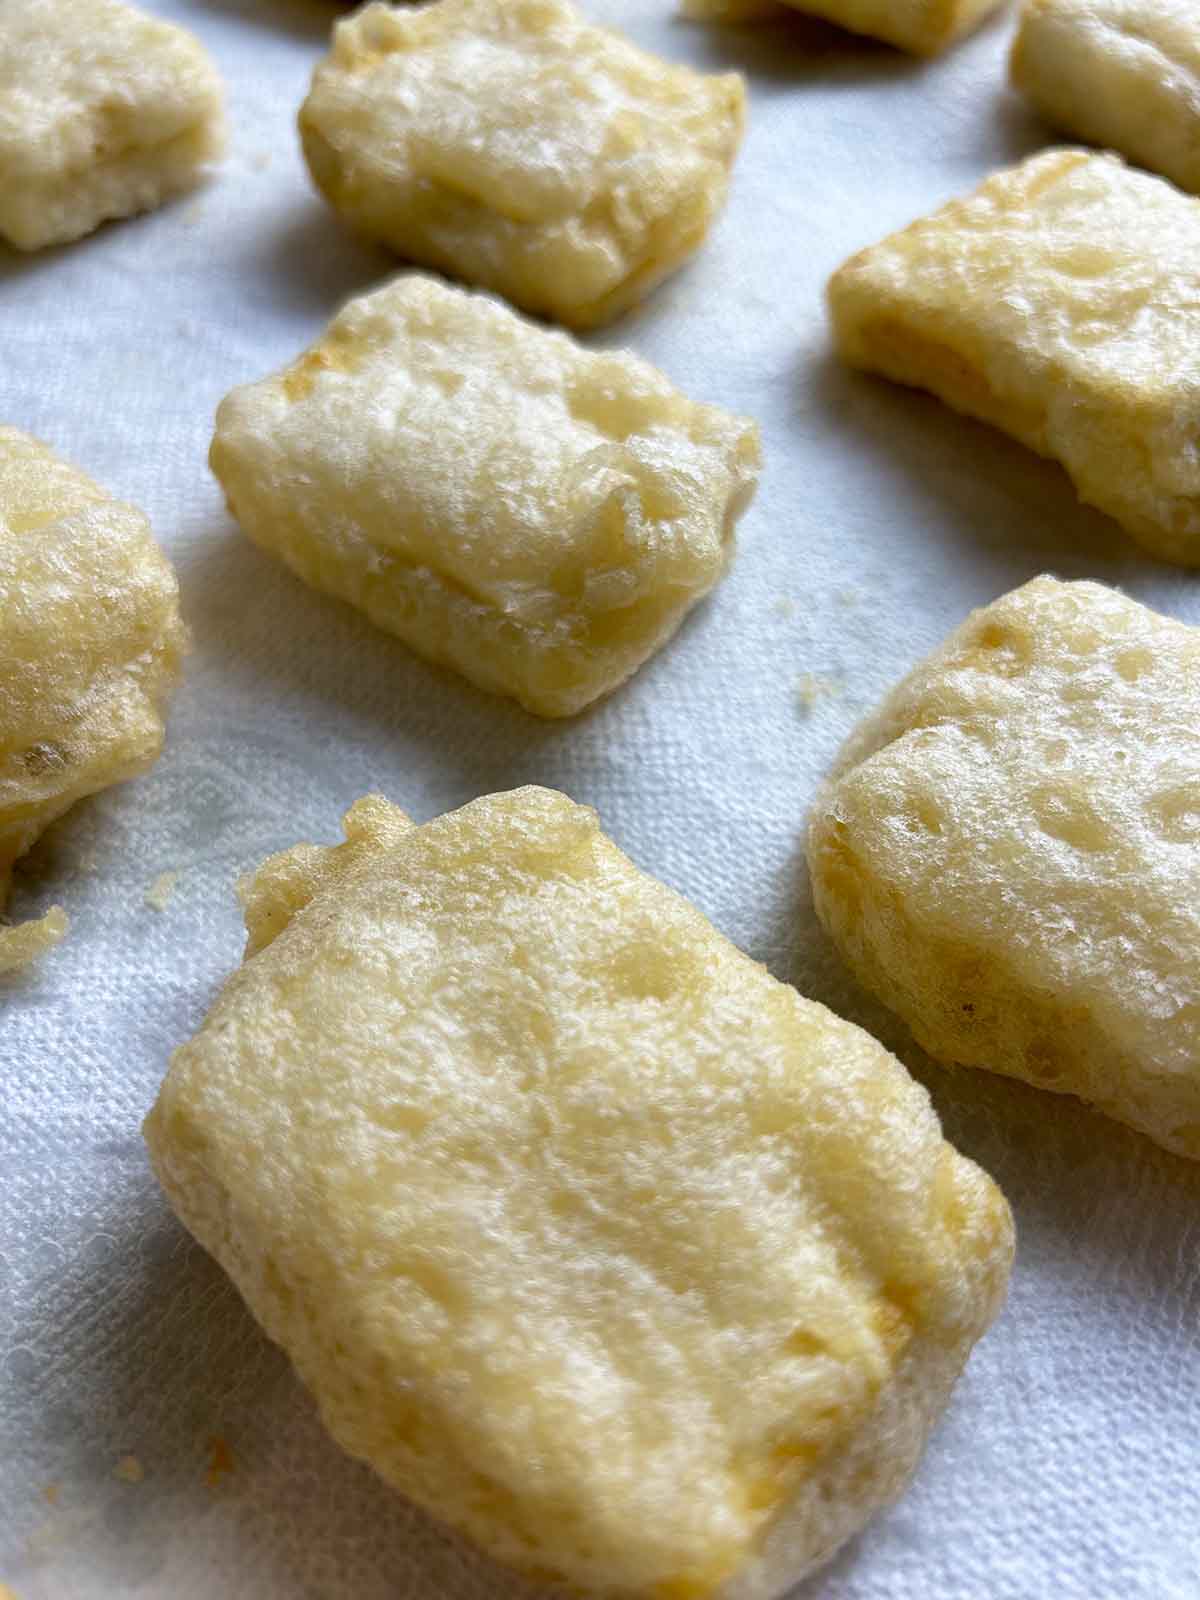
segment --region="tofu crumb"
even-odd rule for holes
[[[784,596],[777,600],[774,607],[775,614],[783,618],[792,618],[796,612],[796,602],[790,597]]]
[[[165,911],[176,890],[180,872],[176,870],[170,870],[160,874],[146,890],[144,898],[147,907],[159,913]]]
[[[121,1457],[113,1468],[113,1476],[123,1482],[131,1484],[136,1484],[142,1482],[145,1476],[145,1470],[137,1455],[128,1454]]]
[[[43,1495],[46,1501],[52,1506],[57,1506],[60,1498],[61,1487],[59,1483],[55,1482],[51,1482],[44,1486],[43,1491]]]
[[[214,1436],[209,1439],[209,1462],[205,1480],[208,1487],[215,1490],[219,1488],[224,1478],[233,1472],[234,1458],[227,1441],[221,1436]]]
[[[797,680],[795,688],[797,697],[802,714],[808,715],[821,699],[840,697],[844,687],[841,681],[818,674],[806,673]]]

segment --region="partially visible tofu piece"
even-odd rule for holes
[[[315,346],[279,375],[234,391],[220,405],[210,462],[245,533],[317,588],[350,601],[422,654],[545,716],[571,715],[621,683],[672,635],[689,609],[719,580],[733,552],[733,525],[753,494],[759,461],[758,431],[751,421],[687,399],[651,366],[629,353],[585,350],[566,335],[527,322],[488,296],[468,293],[420,275],[408,275],[347,305]]]
[[[1159,178],[1128,169],[1116,156],[1053,149],[989,178],[977,191],[852,257],[831,279],[829,298],[838,350],[849,363],[933,392],[956,409],[998,426],[1066,468],[1083,500],[1111,514],[1152,554],[1187,566],[1200,565],[1200,205]]]
[[[1030,0],[1023,8],[1011,59],[1012,81],[1049,120],[1073,135],[1112,148],[1167,177],[1186,190],[1200,191],[1200,29],[1193,0]]]
[[[924,1049],[943,1061],[999,1071],[1056,1092],[1077,1095],[1179,1154],[1200,1160],[1200,632],[1097,584],[1042,577],[976,612],[896,689],[851,738],[812,814],[809,854],[817,911],[859,979],[903,1016]]]
[[[185,636],[179,615],[176,579],[141,512],[115,500],[89,477],[19,430],[0,426],[0,910],[6,898],[13,864],[51,823],[79,799],[147,770],[161,751],[165,705],[179,675]],[[39,923],[0,931],[0,972],[22,964],[63,937],[67,920],[57,908]]]
[[[332,54],[318,66],[299,118],[303,147],[316,184],[345,219],[410,260],[499,293],[523,309],[577,328],[604,324],[637,303],[699,248],[723,202],[744,126],[744,86],[737,74],[705,75],[658,60],[615,34],[588,23],[568,0],[439,0],[419,7],[371,4],[335,26]]]
[[[786,6],[825,20],[853,32],[884,41],[908,52],[924,56],[937,54],[978,26],[1000,4],[1002,0],[778,0],[682,0],[683,14],[701,20],[736,23],[777,16]]]
[[[600,831],[593,811],[536,788],[487,797],[420,827],[376,797],[348,815],[346,846],[284,853],[243,886],[253,955],[227,985],[196,1038],[177,1052],[145,1130],[156,1172],[180,1218],[228,1271],[269,1335],[287,1349],[340,1444],[502,1562],[578,1592],[643,1600],[762,1600],[782,1593],[900,1491],[972,1345],[998,1311],[1012,1255],[1011,1217],[998,1189],[945,1142],[926,1094],[873,1038],[776,981],[722,938],[693,906],[635,868]]]
[[[4,0],[0,7],[0,235],[22,251],[76,240],[110,219],[145,211],[193,185],[223,148],[222,89],[215,69],[199,42],[187,31],[116,0]]]

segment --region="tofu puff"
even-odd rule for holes
[[[1065,467],[1083,500],[1111,514],[1152,554],[1187,566],[1200,563],[1200,202],[1108,155],[1056,149],[989,178],[977,191],[851,258],[831,279],[829,298],[838,350],[849,363],[931,391],[958,410],[996,425]]]
[[[179,674],[185,636],[178,610],[176,580],[142,513],[115,500],[86,475],[57,457],[49,448],[15,429],[0,426],[0,908],[6,896],[13,864],[49,825],[79,799],[146,770],[161,752],[164,707]],[[37,923],[0,930],[0,972],[19,966],[62,937],[67,920],[57,909]]]
[[[115,0],[4,0],[0,7],[0,235],[22,251],[78,239],[106,220],[146,210],[194,184],[223,148],[222,92],[217,74],[202,46],[190,33]]]
[[[575,327],[599,326],[633,306],[698,249],[722,204],[744,125],[744,86],[736,74],[713,76],[663,62],[612,33],[587,23],[568,0],[439,0],[416,8],[371,4],[335,27],[332,54],[317,68],[299,119],[304,151],[317,187],[350,223],[414,261],[500,293],[521,308]]]
[[[627,352],[588,352],[564,334],[537,328],[492,299],[411,274],[347,305],[318,343],[282,374],[233,392],[220,405],[210,462],[244,531],[315,587],[348,600],[424,655],[544,716],[569,716],[621,683],[675,631],[686,613],[720,579],[733,552],[733,525],[753,494],[759,461],[758,430],[748,420],[685,398],[654,368]]]
[[[1044,576],[975,613],[853,734],[813,812],[809,853],[817,912],[860,980],[901,1015],[923,1047],[942,1061],[992,1069],[1060,1093],[1076,1094],[1179,1154],[1200,1159],[1200,632],[1094,583],[1061,583]]]
[[[636,869],[599,830],[595,814],[555,792],[532,788],[487,797],[417,828],[380,798],[359,802],[346,819],[348,844],[276,856],[244,889],[252,957],[229,982],[195,1039],[177,1052],[145,1131],[156,1171],[179,1217],[229,1272],[267,1333],[287,1349],[337,1440],[407,1495],[525,1574],[599,1595],[659,1600],[777,1596],[900,1491],[971,1347],[999,1308],[1013,1251],[1009,1209],[990,1179],[946,1144],[925,1093],[874,1039],[778,982],[729,944],[688,902]]]
[[[771,0],[682,0],[682,14],[701,20],[736,23],[777,16],[786,7],[823,19],[858,34],[876,38],[916,55],[935,55],[976,27],[1000,4],[1000,0],[779,0],[778,5]]]
[[[1200,190],[1200,34],[1193,0],[1032,0],[1023,8],[1011,60],[1012,81],[1049,120],[1078,137],[1115,149],[1191,191]]]

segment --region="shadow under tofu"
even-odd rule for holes
[[[578,732],[620,706],[626,696],[654,692],[647,680],[661,661],[665,671],[672,644],[612,695],[572,719],[542,719],[525,712],[513,701],[481,692],[454,671],[430,665],[347,603],[316,593],[227,524],[228,533],[215,532],[179,561],[184,613],[193,631],[195,672],[214,672],[234,682],[248,708],[247,738],[270,743],[270,719],[260,716],[265,705],[275,717],[316,711],[318,717],[336,716],[345,728],[361,728],[365,761],[383,745],[383,761],[363,772],[363,781],[379,775],[386,793],[392,771],[402,786],[405,774],[419,772],[430,784],[435,810],[447,809],[480,795],[529,783],[578,787],[579,761]],[[227,691],[217,700],[210,696],[203,702],[219,704],[223,737],[230,732]],[[701,606],[686,620],[680,633],[700,624]],[[405,805],[404,788],[392,786],[390,797]]]
[[[321,42],[327,41],[334,23],[354,8],[349,4],[340,4],[335,0],[192,0],[192,8],[197,11],[216,12],[262,29],[283,30]]]
[[[978,149],[969,149],[967,153],[994,165],[997,140],[997,134],[1005,155],[1011,162],[1016,163],[1037,152],[1051,147],[1084,142],[1063,133],[1045,121],[1021,95],[1006,85],[998,91],[994,104],[994,113],[990,120],[982,118],[970,124],[978,139]]]
[[[776,11],[757,20],[729,23],[677,16],[672,20],[701,43],[708,68],[743,71],[759,85],[765,83],[775,87],[801,84],[812,80],[849,86],[902,79],[920,72],[930,64],[885,43],[853,33],[780,5]]]
[[[238,265],[241,273],[260,273],[273,304],[331,318],[347,299],[379,286],[386,280],[410,268],[399,257],[350,230],[330,207],[316,195],[296,208],[280,228],[260,230],[247,240],[247,255]]]
[[[966,541],[971,559],[998,594],[1047,571],[1066,579],[1092,578],[1115,586],[1176,570],[1154,561],[1111,518],[1081,503],[1065,471],[992,427],[963,416],[927,393],[848,369],[831,352],[805,364],[798,375],[798,411],[814,414],[837,432],[843,446],[855,439],[868,460],[863,491],[877,495],[893,479],[898,498],[922,507],[925,537],[951,546]],[[896,519],[898,528],[906,527],[911,515],[907,510]]]

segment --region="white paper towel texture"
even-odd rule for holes
[[[829,357],[822,286],[844,257],[1050,139],[1005,88],[1008,17],[929,65],[796,17],[732,32],[679,22],[669,0],[585,0],[589,13],[667,56],[748,75],[750,123],[727,214],[695,264],[596,342],[632,345],[692,394],[758,417],[767,465],[731,576],[667,649],[614,698],[574,722],[546,725],[427,666],[346,608],[311,593],[236,533],[204,464],[215,404],[230,387],[276,368],[311,340],[343,298],[378,282],[395,264],[350,236],[310,189],[298,155],[293,120],[336,8],[319,0],[160,0],[151,8],[196,29],[229,83],[233,146],[211,186],[155,214],[30,259],[0,251],[0,419],[35,432],[147,512],[178,568],[195,644],[162,762],[150,776],[79,807],[50,833],[18,881],[17,915],[61,899],[74,920],[69,941],[26,978],[0,984],[0,1575],[22,1600],[393,1600],[521,1594],[329,1443],[282,1355],[267,1344],[220,1273],[182,1234],[150,1176],[138,1131],[173,1047],[191,1032],[242,949],[235,874],[296,839],[332,840],[349,802],[379,788],[420,820],[492,790],[536,780],[598,807],[606,829],[641,865],[680,889],[773,972],[884,1037],[929,1087],[951,1138],[995,1176],[1012,1200],[1021,1239],[1009,1309],[974,1357],[908,1496],[803,1590],[805,1600],[1194,1600],[1200,1589],[1200,1171],[1073,1103],[995,1078],[933,1067],[853,985],[813,920],[800,846],[806,808],[835,749],[861,711],[973,607],[1043,571],[1110,582],[1174,615],[1200,624],[1200,577],[1144,561],[1111,523],[1080,506],[1061,471],[923,396],[840,371]],[[169,870],[179,882],[161,912],[144,895]]]

